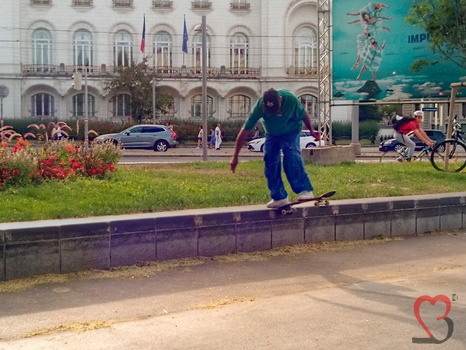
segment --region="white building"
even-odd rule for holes
[[[112,121],[125,120],[131,115],[127,107],[130,96],[124,93],[114,98],[104,92],[104,82],[111,79],[115,66],[128,64],[132,60],[141,61],[144,55],[140,50],[144,15],[145,19],[145,54],[157,69],[157,90],[173,96],[174,108],[161,117],[186,119],[201,117],[201,52],[202,34],[194,30],[205,14],[207,21],[208,115],[218,120],[244,119],[262,92],[272,87],[288,89],[300,97],[312,116],[316,118],[318,89],[317,70],[317,0],[220,0],[216,1],[196,0],[10,0],[2,2],[2,25],[0,29],[0,84],[9,88],[9,96],[3,99],[4,118],[41,117],[54,117],[65,120],[84,116],[84,91],[74,91],[71,78],[76,70],[88,64],[89,118]],[[186,20],[188,37],[188,54],[182,52],[184,20]]]

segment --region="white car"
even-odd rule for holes
[[[301,149],[306,148],[312,147],[321,146],[325,145],[325,141],[321,140],[322,141],[319,141],[311,135],[310,131],[308,130],[304,130],[301,132],[300,139],[300,143]],[[265,138],[259,138],[257,139],[251,140],[248,144],[248,149],[249,151],[258,152],[263,152],[264,150]]]

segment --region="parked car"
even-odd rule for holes
[[[177,147],[176,134],[173,130],[166,126],[162,125],[141,124],[130,127],[118,133],[101,135],[96,138],[95,141],[100,143],[109,142],[116,144],[120,143],[124,148],[131,149],[153,149],[154,151],[165,152],[169,148],[173,148]]]
[[[325,145],[325,141],[321,140],[320,143],[317,139],[312,136],[309,130],[304,130],[301,132],[300,139],[300,144],[301,148],[307,148],[312,147],[321,146]],[[254,139],[249,142],[248,145],[248,149],[249,151],[258,152],[263,152],[264,150],[265,138],[257,138],[259,139]]]
[[[399,151],[403,144],[396,140],[397,139],[392,138],[381,142],[379,146],[379,151],[383,152],[392,151]],[[429,137],[431,139],[438,143],[445,140],[445,135],[442,131],[438,130],[424,130]],[[412,139],[416,144],[415,151],[420,151],[426,145],[422,141],[417,138],[413,137]]]

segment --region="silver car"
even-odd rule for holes
[[[120,143],[123,148],[132,149],[152,149],[159,152],[165,152],[169,148],[173,148],[177,147],[176,134],[171,128],[163,125],[142,124],[140,125],[136,125],[126,129],[118,133],[100,135],[94,140],[99,143],[112,142],[116,144]]]

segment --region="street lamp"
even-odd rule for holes
[[[206,24],[206,16],[202,16],[202,21],[201,28],[197,25],[194,30],[195,31],[199,32],[199,29],[201,29],[202,42],[202,107],[203,129],[203,161],[207,161],[207,137],[208,129],[207,120],[208,116],[207,115],[208,111],[207,104],[207,56],[206,31],[207,33]]]

